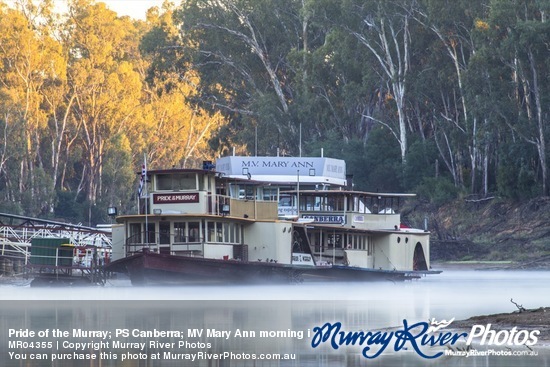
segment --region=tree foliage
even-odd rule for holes
[[[166,1],[162,8],[151,8],[144,22],[118,16],[102,3],[91,0],[70,0],[67,14],[56,15],[51,1],[18,0],[14,9],[0,2],[0,193],[2,210],[39,216],[63,216],[91,223],[103,220],[101,209],[110,204],[129,211],[134,203],[135,174],[145,154],[151,167],[196,167],[199,162],[236,149],[240,154],[281,155],[318,154],[322,148],[327,155],[346,159],[357,189],[419,191],[436,202],[467,193],[485,196],[493,192],[516,199],[549,194],[548,153],[550,102],[549,0],[480,0],[476,1],[398,0],[187,0],[176,6]]]
[[[510,184],[510,174],[517,180],[534,183],[541,195],[547,194],[548,86],[548,1],[457,1],[452,3],[428,0],[397,1],[357,0],[287,2],[285,13],[277,1],[262,1],[263,6],[251,7],[261,1],[226,0],[213,2],[196,0],[183,3],[180,12],[182,44],[193,57],[183,59],[198,70],[202,80],[207,82],[200,97],[205,101],[214,96],[213,88],[220,93],[214,100],[224,100],[222,111],[227,107],[232,126],[250,126],[240,137],[251,147],[256,129],[266,136],[266,141],[259,140],[261,151],[273,154],[275,147],[291,154],[297,154],[296,125],[303,127],[307,137],[303,144],[318,148],[324,145],[330,150],[336,140],[345,142],[339,156],[348,158],[346,148],[364,157],[384,162],[385,172],[396,172],[390,181],[405,190],[415,189],[425,175],[452,182],[457,191],[485,195],[497,190],[508,196],[521,189]],[[533,145],[538,162],[526,155],[510,169],[509,148],[518,145]],[[400,152],[401,167],[390,157],[396,149]],[[277,64],[275,80],[268,68]],[[269,11],[276,15],[260,22]],[[356,141],[361,141],[365,149],[356,149]],[[379,134],[377,128],[383,128],[389,135]],[[370,151],[376,151],[379,157],[369,157]],[[505,176],[508,180],[506,185],[499,181]],[[372,175],[381,174],[376,170],[370,170]],[[377,181],[366,177],[364,182]]]
[[[70,0],[67,14],[60,17],[53,16],[51,3],[41,1],[38,7],[32,0],[19,0],[15,9],[0,5],[0,56],[3,62],[0,71],[0,126],[2,130],[0,161],[0,193],[3,197],[5,210],[36,216],[64,217],[71,221],[93,223],[106,220],[106,207],[114,204],[127,211],[134,205],[136,172],[146,152],[153,165],[182,165],[213,157],[214,152],[207,145],[210,134],[224,124],[224,117],[219,114],[209,114],[192,104],[190,100],[200,79],[195,75],[192,82],[181,82],[175,78],[170,91],[159,92],[168,82],[147,79],[147,72],[152,62],[149,54],[139,49],[142,36],[159,26],[159,19],[152,17],[146,22],[134,21],[127,17],[119,17],[102,3],[89,0]],[[67,200],[71,198],[76,210],[67,210]]]

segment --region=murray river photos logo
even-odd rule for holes
[[[428,359],[434,359],[446,354],[443,350],[431,347],[446,347],[450,349],[459,342],[466,342],[466,346],[470,347],[474,342],[486,346],[534,346],[538,340],[539,330],[518,330],[517,326],[511,329],[499,330],[493,329],[491,324],[483,325],[473,325],[469,333],[465,332],[454,332],[445,330],[454,320],[454,318],[449,321],[443,320],[439,322],[433,319],[429,322],[419,322],[412,324],[405,319],[401,328],[389,330],[369,331],[347,331],[343,329],[341,322],[327,323],[313,328],[311,346],[316,348],[322,345],[328,345],[336,350],[348,346],[360,346],[362,356],[368,359],[373,359],[392,349],[395,353],[404,350],[412,350],[422,357]]]

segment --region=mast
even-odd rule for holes
[[[145,231],[147,244],[149,242],[148,223],[148,194],[147,173],[147,164],[146,155],[144,152],[144,180],[145,200]]]
[[[297,187],[296,204],[297,214],[298,220],[300,217],[300,174],[300,170],[297,170]]]
[[[148,230],[148,199],[147,170],[147,166],[146,153],[144,153],[144,160],[142,166],[140,181],[138,190],[137,194],[138,208],[138,215],[142,215],[141,206],[141,199],[144,198],[145,202],[144,208],[145,222],[145,226],[144,231],[140,231],[140,238],[145,233],[145,237],[143,243],[148,243],[149,239]]]

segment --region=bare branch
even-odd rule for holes
[[[526,311],[526,310],[523,306],[518,304],[519,303],[514,302],[512,298],[510,301],[510,302],[514,304],[518,309],[520,313]]]

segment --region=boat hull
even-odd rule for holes
[[[161,284],[206,283],[264,283],[268,282],[279,283],[289,283],[300,281],[300,272],[292,267],[276,263],[262,262],[245,262],[234,260],[223,260],[161,254],[146,251],[113,262],[107,267],[107,271],[126,273],[134,285]]]
[[[315,266],[289,265],[267,262],[245,262],[233,260],[203,259],[203,258],[161,254],[145,251],[110,263],[105,270],[113,272],[126,273],[134,285],[160,284],[232,283],[237,284],[274,283],[298,283],[304,281],[398,281],[410,280],[431,272],[415,272],[380,270],[345,266]]]
[[[407,271],[387,270],[345,266],[340,266],[337,265],[326,268],[320,267],[304,269],[301,274],[304,280],[331,281],[359,282],[374,281],[403,281],[417,279],[429,274],[438,274],[442,271]]]

